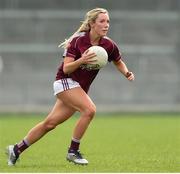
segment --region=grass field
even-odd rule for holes
[[[6,156],[4,153],[5,147],[9,144],[15,143],[22,139],[30,128],[40,121],[44,119],[44,114],[24,114],[24,118],[21,114],[0,114],[0,172],[60,172],[97,172],[150,172],[176,172],[176,173],[180,172],[180,113],[174,113],[165,114],[161,113],[136,113],[122,114],[97,114],[85,135],[81,144],[81,150],[89,161],[89,166],[78,166],[66,161],[65,158],[67,150],[70,140],[73,127],[78,118],[78,115],[73,117],[48,134],[42,139],[22,154],[20,161],[13,167],[8,167]]]

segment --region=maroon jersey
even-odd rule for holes
[[[82,88],[87,93],[92,82],[95,78],[99,70],[86,69],[86,68],[80,66],[80,67],[70,74],[64,74],[63,69],[63,62],[58,69],[58,71],[56,76],[56,80],[59,80],[65,78],[71,78],[79,83]],[[63,57],[71,57],[75,59],[76,60],[80,58],[84,52],[85,51],[90,47],[92,46],[90,42],[89,33],[90,32],[80,32],[71,40],[70,45],[65,51]],[[100,39],[99,46],[100,46],[104,48],[107,52],[108,56],[108,60],[109,62],[114,61],[118,61],[121,59],[121,55],[117,46],[112,40],[107,37],[103,37]]]

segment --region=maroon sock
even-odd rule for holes
[[[15,145],[14,150],[16,155],[17,153],[18,155],[22,153],[23,151],[29,147],[29,145],[27,141],[28,140],[24,140],[24,138],[22,141]]]
[[[75,151],[79,150],[80,141],[78,140],[73,139],[72,138],[71,143],[69,150],[70,152],[71,150]]]

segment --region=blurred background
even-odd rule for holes
[[[55,101],[53,94],[53,84],[58,66],[62,61],[62,57],[63,49],[58,48],[58,44],[71,35],[79,26],[86,12],[95,7],[102,7],[107,9],[110,14],[110,26],[109,36],[118,44],[126,63],[130,70],[134,72],[136,79],[134,82],[129,82],[115,69],[114,65],[110,64],[101,70],[98,76],[92,86],[89,94],[97,106],[97,110],[106,112],[121,111],[166,111],[168,112],[180,110],[180,15],[180,1],[176,0],[73,0],[0,0],[0,112],[24,112],[49,111]]]

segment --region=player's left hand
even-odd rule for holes
[[[130,81],[134,81],[135,79],[135,77],[133,73],[131,72],[127,72],[125,76],[126,76],[126,78]]]

